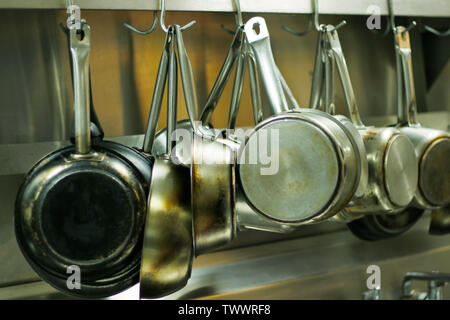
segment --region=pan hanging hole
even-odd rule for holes
[[[259,35],[260,33],[260,24],[257,22],[253,24],[253,30],[255,31],[256,35]]]

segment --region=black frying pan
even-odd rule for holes
[[[138,282],[142,242],[142,232],[145,220],[146,208],[146,200],[151,172],[151,161],[136,151],[116,143],[101,140],[103,134],[100,125],[97,137],[91,141],[91,128],[89,104],[88,66],[90,47],[90,27],[85,23],[82,28],[82,40],[78,40],[76,30],[70,30],[70,44],[74,75],[75,121],[75,141],[74,145],[56,151],[40,160],[28,173],[17,194],[15,212],[15,230],[18,243],[26,259],[41,278],[59,290],[78,297],[103,297],[115,294]],[[68,267],[76,264],[80,269],[80,289],[69,289],[67,282],[70,275]]]

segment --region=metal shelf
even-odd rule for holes
[[[394,6],[395,14],[399,16],[444,17],[450,17],[450,1],[446,0],[394,0]],[[241,0],[241,8],[243,12],[276,13],[296,13],[307,14],[312,12],[311,4],[311,0]],[[368,15],[367,11],[369,7],[374,5],[379,7],[382,15],[387,15],[387,0],[321,0],[319,3],[319,13],[324,14],[353,15]],[[74,0],[74,3],[78,5],[83,9],[114,10],[152,10],[159,9],[159,0]],[[229,12],[233,11],[232,0],[168,0],[166,5],[168,10],[173,11],[196,11]],[[0,0],[0,9],[65,9],[65,0]]]

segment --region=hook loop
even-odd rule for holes
[[[160,20],[160,25],[164,32],[168,33],[168,30],[165,24],[164,20],[166,8],[165,7],[165,0],[160,0],[161,13]],[[181,27],[180,26],[180,31],[183,31],[193,26],[196,22],[195,19],[187,24]]]
[[[312,0],[312,14],[305,30],[301,32],[297,32],[286,26],[282,26],[282,30],[283,29],[296,36],[303,36],[307,34],[311,31],[313,23],[312,20],[314,21],[314,25],[317,32],[321,32],[325,26],[325,25],[319,23],[319,17],[318,0]],[[338,24],[332,31],[335,31],[348,23],[344,20]]]
[[[156,11],[154,11],[153,18],[153,23],[151,27],[146,30],[140,30],[132,26],[127,23],[123,23],[124,26],[129,29],[141,35],[145,35],[149,34],[155,30],[157,23],[158,20]]]

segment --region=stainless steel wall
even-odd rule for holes
[[[67,18],[62,10],[2,10],[0,15],[3,37],[0,49],[0,94],[1,98],[0,119],[0,143],[17,143],[60,140],[68,137],[72,114],[72,97],[66,39],[58,24]],[[91,64],[95,104],[107,135],[114,136],[143,133],[145,125],[164,35],[160,28],[150,35],[142,36],[132,33],[121,25],[125,21],[139,27],[145,27],[152,22],[152,12],[114,11],[83,11],[83,17],[87,19],[92,28],[92,45]],[[361,110],[363,116],[394,114],[395,88],[393,58],[394,54],[392,37],[380,37],[369,32],[365,27],[365,17],[343,17],[321,16],[321,23],[336,23],[344,18],[350,23],[340,31],[340,35]],[[187,47],[196,74],[199,102],[204,101],[226,54],[232,36],[221,30],[220,23],[233,27],[234,19],[231,13],[192,13],[168,12],[167,21],[181,24],[195,18],[197,25],[184,34]],[[270,30],[274,54],[280,68],[302,106],[308,103],[312,68],[317,35],[314,31],[302,38],[295,37],[282,30],[280,26],[285,24],[295,29],[303,29],[307,24],[308,16],[280,14],[265,14]],[[450,74],[449,67],[432,89],[437,91],[431,99],[434,111],[450,109],[447,91]],[[231,90],[231,85],[226,88],[222,102],[213,120],[217,126],[225,126]],[[248,83],[246,83],[238,125],[251,125],[251,119]],[[337,94],[338,111],[345,112],[343,94],[338,87]],[[415,55],[421,58],[421,42],[416,33],[414,43]],[[416,77],[422,77],[423,66],[420,60],[416,69]],[[179,118],[186,118],[183,101],[179,99],[181,105]],[[419,103],[424,100],[422,87],[418,86]],[[245,20],[254,15],[244,15]]]

